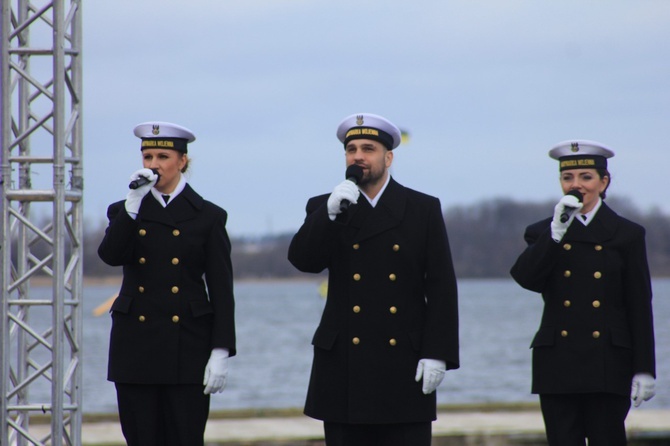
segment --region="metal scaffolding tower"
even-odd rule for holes
[[[83,165],[82,160],[82,115],[81,0],[0,0],[2,5],[0,24],[2,65],[1,80],[1,176],[2,198],[0,202],[2,239],[0,248],[2,300],[0,306],[1,412],[0,445],[81,445],[82,401],[82,220]]]

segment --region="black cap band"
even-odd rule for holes
[[[561,171],[573,169],[586,169],[590,168],[595,169],[607,169],[607,160],[604,156],[590,155],[582,155],[580,156],[568,156],[559,158],[559,170]]]
[[[175,150],[182,153],[187,153],[187,140],[182,138],[142,138],[141,149],[152,149],[156,148],[163,149],[170,149]]]
[[[393,137],[385,131],[370,127],[353,127],[346,132],[344,143],[345,149],[349,141],[357,139],[368,139],[375,140],[383,144],[388,150],[392,150],[393,146]]]

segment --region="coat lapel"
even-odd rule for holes
[[[363,209],[357,209],[355,214],[351,218],[349,224],[355,228],[359,228],[355,237],[355,241],[362,241],[377,235],[399,225],[402,221],[405,210],[406,200],[406,192],[404,187],[391,178],[387,186],[375,208],[372,208],[365,197],[358,199],[364,201],[360,204]],[[364,206],[367,206],[368,210],[364,210]]]
[[[156,222],[167,225],[176,226],[171,216],[155,198],[150,192],[143,199],[138,215],[138,220],[145,221]]]
[[[175,222],[190,220],[196,217],[198,213],[202,208],[204,199],[192,189],[187,183],[184,190],[165,208],[172,217]]]
[[[181,193],[165,208],[154,198],[152,194],[147,194],[144,198],[137,218],[146,221],[151,221],[175,227],[181,222],[195,218],[198,212],[201,208],[204,200],[187,184]]]
[[[618,221],[618,215],[603,202],[600,208],[588,226],[585,226],[579,222],[573,222],[570,227],[568,234],[571,241],[576,241],[596,243],[603,243],[613,238],[616,232]]]
[[[596,237],[600,243],[611,239],[615,236],[619,220],[619,216],[603,202],[594,219],[590,224],[595,224],[594,228],[597,233]]]

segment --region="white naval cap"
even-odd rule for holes
[[[607,159],[614,156],[614,152],[609,148],[603,144],[595,141],[585,140],[567,140],[555,145],[549,152],[550,157],[559,161],[559,169],[562,170],[589,168],[601,169],[607,169]]]
[[[152,121],[139,124],[134,128],[134,135],[143,140],[140,148],[167,148],[176,150],[187,154],[187,144],[194,141],[196,138],[192,131],[182,126],[172,123],[157,121]]]
[[[401,131],[392,123],[382,116],[368,113],[357,113],[347,117],[339,124],[336,134],[338,139],[346,146],[348,142],[354,139],[370,139],[378,141],[384,145],[390,150],[395,149],[401,142]]]

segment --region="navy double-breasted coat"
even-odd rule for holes
[[[539,329],[532,342],[533,354],[533,371],[532,392],[540,394],[605,392],[626,396],[630,395],[633,374],[644,372],[655,375],[654,335],[652,309],[652,292],[645,247],[645,231],[643,227],[619,216],[603,202],[592,221],[586,226],[575,220],[571,224],[561,242],[557,243],[550,238],[550,218],[533,224],[526,229],[525,238],[528,246],[511,269],[512,276],[523,288],[542,293],[544,309]]]
[[[436,415],[436,394],[425,395],[414,378],[419,358],[431,358],[445,361],[448,369],[459,368],[457,289],[448,240],[439,200],[404,187],[391,179],[374,209],[363,196],[333,223],[327,216],[327,194],[308,200],[306,220],[292,240],[288,255],[292,264],[301,271],[317,273],[327,269],[329,274],[327,299],[320,323],[313,337],[314,357],[305,410],[306,415],[325,421],[347,423],[383,423],[424,422],[434,420]]]
[[[108,379],[118,383],[155,384],[202,384],[206,364],[213,348],[227,348],[232,356],[236,354],[232,266],[230,256],[231,247],[225,226],[228,215],[223,209],[205,200],[187,184],[182,192],[165,208],[150,194],[144,197],[136,220],[132,219],[125,210],[123,201],[110,205],[108,211],[109,225],[98,252],[102,260],[113,266],[123,266],[123,280],[119,294],[111,309],[112,323],[109,354]]]

